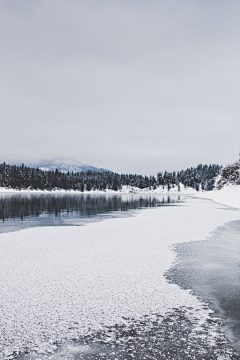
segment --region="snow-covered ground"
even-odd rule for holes
[[[196,197],[204,198],[206,199],[210,199],[218,203],[236,208],[240,208],[240,185],[229,185],[224,187],[220,190],[216,190],[204,192],[200,192],[196,193]]]
[[[123,186],[121,190],[115,191],[110,189],[106,189],[105,191],[100,190],[96,190],[84,191],[84,194],[102,194],[109,193],[113,194],[124,193],[129,194],[133,193],[138,194],[176,194],[184,194],[190,195],[198,193],[195,189],[191,188],[185,188],[181,183],[180,188],[180,192],[177,187],[178,186],[173,187],[168,191],[167,187],[160,186],[155,189],[148,189],[150,188],[141,189],[137,187],[129,186]],[[64,194],[68,193],[73,194],[79,193],[82,194],[83,192],[76,190],[68,190],[60,189],[56,188],[52,190],[33,190],[29,188],[20,190],[16,189],[0,187],[0,194],[14,193],[29,194],[52,194],[57,193]]]
[[[35,228],[0,235],[0,290],[0,358],[6,360],[11,353],[30,349],[40,352],[55,350],[54,342],[77,338],[94,330],[102,329],[106,326],[125,322],[124,317],[138,319],[145,315],[164,314],[174,308],[187,307],[192,308],[200,325],[209,315],[209,310],[195,297],[188,291],[182,289],[177,285],[168,283],[163,274],[173,263],[175,255],[171,245],[181,242],[203,240],[209,237],[211,232],[218,226],[226,222],[239,219],[240,213],[231,209],[227,211],[214,202],[198,199],[190,199],[186,203],[143,210],[134,217],[111,219],[81,227],[57,227]]]

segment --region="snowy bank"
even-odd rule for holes
[[[216,190],[205,192],[199,192],[194,196],[201,198],[209,199],[221,204],[229,206],[240,209],[240,185],[227,185],[220,190]]]
[[[160,186],[155,189],[147,188],[142,189],[137,187],[129,186],[123,186],[122,189],[117,191],[109,189],[103,190],[94,190],[86,191],[82,192],[78,190],[67,190],[56,188],[52,190],[48,190],[32,189],[29,188],[25,189],[17,189],[0,187],[0,194],[12,194],[10,193],[17,194],[116,194],[120,193],[127,194],[156,194],[156,195],[160,194],[166,195],[171,194],[175,194],[190,195],[198,193],[196,190],[190,187],[186,188],[180,183],[180,189],[176,186],[168,190],[167,187]]]

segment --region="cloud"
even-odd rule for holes
[[[160,170],[193,166],[200,162],[229,162],[237,154],[239,145],[239,93],[240,57],[238,44],[240,26],[237,15],[240,5],[236,0],[229,3],[222,1],[144,1],[55,1],[20,1],[4,0],[2,4],[0,42],[2,56],[0,60],[1,101],[0,114],[1,129],[0,140],[0,153],[2,160],[21,157],[23,161],[58,158],[74,158],[80,161],[122,172],[155,173]]]

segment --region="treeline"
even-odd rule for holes
[[[236,185],[240,185],[240,153],[239,155],[239,159],[233,163],[231,164],[229,164],[222,168],[220,175],[216,183],[216,187],[217,189],[221,189],[224,185],[230,185],[228,184]]]
[[[222,166],[214,164],[206,165],[200,164],[196,167],[186,168],[188,169],[175,172],[166,172],[168,171],[158,173],[157,177],[157,181],[158,185],[168,186],[168,190],[174,186],[179,186],[180,182],[186,187],[191,187],[197,190],[197,191],[202,190],[209,191],[213,189],[215,185],[215,180],[221,171]]]
[[[160,185],[169,190],[177,186],[180,190],[180,182],[186,187],[190,186],[197,190],[212,190],[215,182],[215,178],[219,173],[222,168],[218,165],[199,165],[195,168],[191,168],[176,172],[160,172],[156,176],[145,176],[133,174],[121,174],[110,172],[101,172],[91,171],[76,173],[71,172],[65,173],[57,171],[43,171],[37,168],[29,168],[23,164],[19,166],[4,163],[0,165],[0,187],[19,189],[31,188],[29,189],[51,190],[56,188],[68,190],[78,190],[82,191],[99,190],[104,190],[108,189],[117,191],[122,189],[123,186],[137,187],[141,189],[147,188],[155,190]]]

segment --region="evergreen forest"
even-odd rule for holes
[[[32,189],[49,190],[58,189],[83,191],[98,190],[121,190],[123,186],[136,187],[142,189],[146,188],[153,190],[160,186],[169,190],[176,186],[180,191],[180,182],[186,187],[191,187],[197,190],[213,190],[215,183],[215,179],[221,171],[221,166],[216,164],[206,165],[200,164],[196,167],[187,168],[187,169],[175,172],[160,172],[156,176],[146,176],[134,174],[120,174],[108,171],[104,172],[91,171],[74,173],[74,172],[63,173],[56,169],[55,171],[44,171],[37,168],[26,167],[23,163],[21,166],[13,165],[9,165],[4,162],[0,166],[0,187],[19,189]]]

